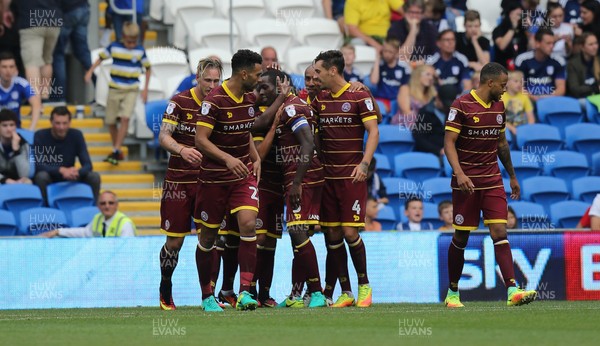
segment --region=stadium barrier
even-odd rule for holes
[[[23,238],[0,238],[0,251],[3,255],[3,264],[0,268],[1,286],[4,294],[0,295],[2,309],[158,306],[158,285],[160,280],[159,251],[164,242],[164,237],[140,237],[134,238],[41,239]],[[509,235],[514,258],[517,281],[526,288],[538,290],[540,299],[575,300],[600,299],[600,232],[516,232]],[[391,232],[387,233],[362,233],[367,249],[369,275],[373,290],[374,303],[404,302],[437,303],[445,296],[447,281],[446,256],[451,234],[435,232]],[[505,292],[500,274],[495,262],[493,245],[487,233],[473,232],[465,253],[465,266],[460,285],[462,300],[505,300]],[[177,305],[200,306],[200,295],[195,260],[196,237],[190,235],[184,244],[173,279],[173,294]],[[290,271],[292,256],[289,237],[285,234],[277,249],[272,296],[280,302],[290,290]],[[322,235],[317,235],[312,238],[318,253],[322,280],[326,253]],[[355,272],[350,261],[349,266],[353,290],[357,288]]]

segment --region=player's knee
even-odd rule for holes
[[[182,247],[184,241],[184,237],[168,237],[167,240],[166,244],[169,251],[174,252],[172,251],[179,252]]]
[[[348,241],[356,241],[356,239],[359,235],[358,228],[352,227],[343,227],[343,232],[344,238]]]
[[[216,238],[217,233],[217,229],[213,229],[205,228],[203,227],[198,237],[199,238],[199,242],[203,247],[208,248],[212,247],[214,245]]]
[[[453,237],[453,241],[455,245],[461,248],[465,248],[468,242],[469,237],[470,233],[467,231],[460,231],[456,230]]]
[[[489,227],[491,236],[494,241],[507,239],[507,237],[506,224],[490,224]]]
[[[250,218],[241,220],[238,221],[239,225],[240,235],[244,235],[245,236],[255,234],[255,227],[256,223],[254,219]]]

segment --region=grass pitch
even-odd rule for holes
[[[529,305],[509,308],[499,302],[464,302],[468,307],[460,310],[448,310],[441,304],[377,304],[368,309],[349,308],[343,309],[261,309],[241,313],[230,308],[219,314],[206,314],[197,307],[181,307],[172,312],[162,311],[157,308],[63,309],[37,310],[0,310],[0,345],[236,345],[411,345],[415,344],[442,345],[600,345],[600,302],[537,301]]]

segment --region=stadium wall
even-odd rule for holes
[[[0,251],[3,255],[0,277],[2,292],[0,299],[2,309],[158,306],[159,251],[164,242],[163,237],[139,237],[135,238],[48,239],[14,238],[0,239]],[[600,232],[523,232],[510,235],[517,279],[525,288],[538,290],[540,299],[575,300],[600,299]],[[445,295],[447,284],[446,256],[451,234],[435,232],[404,233],[391,232],[387,233],[364,233],[363,238],[367,248],[369,272],[375,303],[408,302],[431,303],[440,302]],[[493,243],[485,233],[473,233],[465,253],[465,268],[461,284],[461,297],[465,300],[495,300],[506,299],[501,277],[494,259]],[[196,238],[192,235],[186,239],[173,280],[174,299],[177,305],[200,305],[200,295],[195,260]],[[274,283],[271,291],[274,298],[280,302],[290,290],[290,270],[292,255],[289,238],[285,234],[277,249]],[[326,253],[322,235],[312,238],[318,253],[323,280]],[[352,287],[356,290],[355,272],[349,264]]]

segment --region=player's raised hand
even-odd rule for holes
[[[290,189],[288,196],[290,202],[294,210],[298,209],[301,205],[302,186],[299,184],[293,183]]]
[[[361,164],[357,165],[354,169],[351,175],[352,178],[353,176],[353,183],[365,181],[367,177],[368,169],[369,164],[366,162],[361,162]]]
[[[474,187],[475,187],[470,178],[468,177],[463,173],[464,174],[458,174],[457,177],[457,183],[462,192],[466,193],[471,194],[474,192]]]
[[[238,177],[241,178],[245,178],[249,173],[249,171],[245,164],[240,160],[234,157],[230,156],[226,161],[226,167]]]
[[[511,199],[516,200],[518,200],[520,197],[520,186],[516,178],[516,177],[510,179],[511,195]]]
[[[278,77],[276,77],[277,91],[278,95],[282,95],[285,97],[290,93],[291,89],[291,82],[286,76],[283,81]]]
[[[180,154],[184,160],[192,164],[197,164],[201,162],[202,158],[202,154],[194,148],[189,147],[185,147],[181,150]]]

